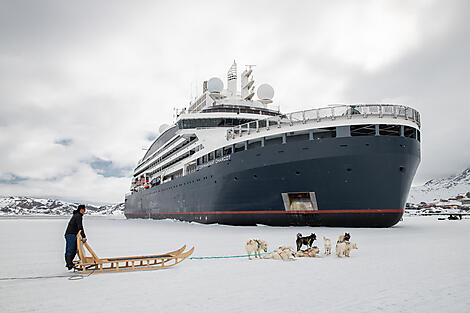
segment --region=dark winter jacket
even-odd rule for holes
[[[86,237],[83,226],[82,222],[82,218],[83,216],[79,211],[77,208],[74,212],[73,210],[73,215],[68,224],[65,234],[72,234],[77,235],[80,229],[82,231],[81,234],[84,239]]]

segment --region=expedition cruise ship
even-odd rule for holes
[[[127,218],[174,219],[204,223],[216,223],[236,225],[286,225],[390,227],[401,219],[412,181],[420,161],[420,114],[415,110],[407,106],[388,104],[370,104],[336,105],[284,114],[272,102],[274,91],[269,84],[261,84],[256,91],[250,65],[240,74],[241,88],[237,88],[238,83],[237,66],[235,61],[228,72],[227,89],[218,77],[204,82],[203,93],[178,114],[176,121],[172,126],[160,127],[160,135],[150,146],[135,168],[130,190],[125,199],[125,214]]]

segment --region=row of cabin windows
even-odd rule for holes
[[[185,119],[178,121],[178,128],[181,129],[206,128],[209,127],[231,127],[236,126],[247,123],[253,121],[249,119],[225,118],[206,118],[204,119]]]
[[[406,137],[420,140],[420,131],[412,127],[408,126],[394,125],[382,124],[378,125],[370,124],[364,125],[350,125],[350,136],[373,136],[377,135],[382,136],[402,136]]]
[[[372,124],[366,125],[351,125],[349,130],[350,132],[350,136],[402,136],[415,139],[420,140],[420,131],[412,127],[406,126],[382,124],[378,125]],[[307,132],[299,133],[292,132],[283,134],[282,137],[268,138],[264,138],[264,146],[277,145],[286,142],[294,142],[318,139],[336,138],[337,132],[336,127],[329,127],[331,128],[314,129]],[[262,147],[262,141],[258,139],[257,140],[238,143],[234,145],[234,149],[232,151],[232,146],[227,146],[221,149],[216,150],[197,159],[197,165],[201,165],[220,157],[246,150]]]
[[[197,137],[190,137],[189,140],[167,152],[160,157],[158,158],[148,165],[140,170],[136,175],[138,175],[146,170],[154,168],[156,166],[167,159],[167,158],[180,151],[190,144],[195,140],[197,140]],[[190,151],[190,155],[191,155],[198,151],[199,147],[195,147],[197,148]],[[180,140],[180,137],[175,138]]]
[[[226,112],[239,113],[237,114],[244,113],[255,114],[264,115],[277,116],[280,114],[279,113],[261,109],[244,108],[232,107],[223,107],[218,106],[206,109],[205,109],[201,112]]]

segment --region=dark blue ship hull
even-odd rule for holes
[[[250,225],[261,224],[281,226],[295,225],[324,226],[383,227],[393,226],[401,219],[412,181],[420,161],[420,143],[416,139],[400,136],[360,136],[296,141],[245,150],[231,154],[229,160],[218,162],[187,175],[157,186],[127,196],[125,200],[125,214],[127,218],[145,218],[164,219],[168,218],[205,223],[217,223],[235,225]],[[314,210],[290,211],[283,200],[282,193],[315,193],[316,206]]]

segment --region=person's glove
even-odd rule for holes
[[[87,238],[83,238],[81,239],[82,243],[85,243],[87,240]]]

